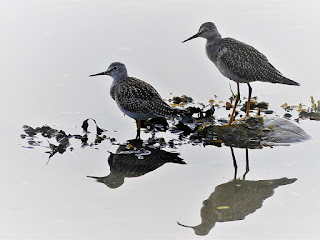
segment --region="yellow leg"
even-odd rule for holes
[[[247,102],[246,117],[249,117],[250,106],[251,100],[252,89],[249,83],[247,83],[249,89],[249,93]]]
[[[233,110],[229,121],[228,124],[229,125],[233,122],[234,116],[236,109],[238,103],[240,99],[240,95],[239,84],[237,81],[237,93],[235,102]]]

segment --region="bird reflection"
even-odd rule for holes
[[[196,235],[207,235],[217,222],[225,222],[239,220],[243,220],[248,215],[254,213],[257,209],[261,208],[264,200],[270,197],[274,194],[274,191],[277,187],[290,184],[296,181],[298,179],[279,178],[281,179],[251,181],[245,180],[235,179],[229,182],[220,185],[215,188],[214,192],[210,195],[208,199],[203,202],[203,206],[200,213],[202,221],[199,225],[193,227],[184,225],[180,223],[177,223],[184,227],[188,227],[193,229]]]
[[[96,179],[96,181],[104,184],[110,188],[117,188],[123,185],[125,178],[138,177],[146,174],[157,169],[166,163],[186,164],[178,155],[178,153],[174,153],[150,146],[143,146],[143,140],[133,139],[135,140],[130,140],[125,144],[120,145],[116,153],[111,153],[108,159],[108,163],[110,167],[110,174],[106,176],[102,177],[88,176],[88,177]]]

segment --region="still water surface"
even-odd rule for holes
[[[1,95],[1,159],[0,239],[263,239],[316,239],[320,235],[318,224],[320,194],[318,180],[319,163],[318,150],[320,139],[319,121],[302,120],[298,125],[313,138],[308,141],[279,147],[248,150],[250,169],[244,181],[230,182],[234,176],[232,152],[229,147],[199,146],[185,144],[174,149],[168,147],[148,156],[157,156],[135,170],[126,159],[127,166],[113,164],[122,160],[113,155],[119,146],[106,140],[97,147],[82,148],[77,140],[71,143],[75,150],[54,155],[48,164],[47,144],[44,138],[41,147],[25,148],[27,140],[19,138],[24,124],[36,127],[46,124],[69,133],[82,134],[81,122],[91,116],[100,126],[108,130],[107,135],[116,138],[118,143],[124,143],[135,136],[135,125],[133,120],[123,116],[109,95],[110,78],[88,79],[89,75],[106,69],[111,62],[122,61],[127,65],[129,74],[151,83],[164,98],[185,94],[205,103],[216,95],[219,100],[226,101],[230,94],[229,81],[223,77],[206,57],[203,38],[181,45],[183,40],[194,34],[203,22],[214,21],[223,36],[230,36],[255,46],[285,75],[302,84],[299,88],[265,83],[252,83],[253,93],[259,100],[269,102],[272,110],[281,117],[286,112],[279,106],[287,101],[290,105],[304,104],[310,107],[310,95],[319,101],[318,60],[320,34],[318,26],[319,18],[317,1],[216,1],[160,1],[33,1],[1,2],[0,14],[1,36]],[[238,165],[238,179],[246,172],[246,150],[233,148]],[[86,176],[107,178],[110,174],[117,175],[111,187]],[[240,213],[232,213],[235,204],[244,210]],[[156,160],[163,153],[171,162]],[[166,139],[172,137],[167,133],[156,133]],[[247,95],[245,84],[240,88],[243,96]],[[142,139],[150,138],[150,133],[142,133]],[[123,169],[129,166],[131,170],[123,174]],[[182,226],[177,223],[188,226],[199,226],[194,229]],[[230,83],[235,92],[235,84]]]

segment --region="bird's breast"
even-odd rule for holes
[[[218,59],[216,65],[221,74],[227,78],[236,82],[241,83],[247,83],[253,81],[253,80],[244,79],[240,77],[231,70],[227,65],[224,61]]]
[[[115,100],[116,98],[115,93],[116,95],[116,86],[113,82],[110,88],[110,96],[113,97],[111,98]]]

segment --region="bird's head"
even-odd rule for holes
[[[214,23],[210,22],[205,22],[207,23],[203,23],[200,27],[198,33],[197,33],[191,37],[183,41],[183,43],[192,39],[199,37],[206,38],[204,39],[214,38],[216,37],[221,38],[221,36],[218,31]]]
[[[127,72],[127,70],[124,64],[119,62],[115,62],[111,64],[106,71],[99,73],[91,75],[90,76],[90,77],[95,76],[103,75],[107,75],[111,76],[114,80],[122,79],[128,77]]]

